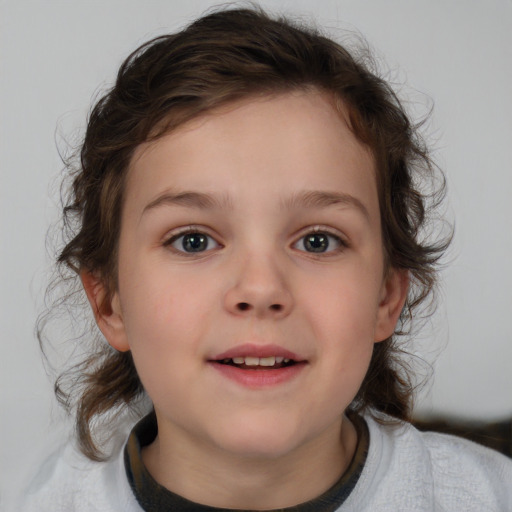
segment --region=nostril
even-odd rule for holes
[[[240,302],[236,304],[236,308],[240,311],[248,311],[253,309],[253,307],[250,303],[244,302]],[[284,308],[282,304],[271,304],[268,309],[275,312],[281,312]]]

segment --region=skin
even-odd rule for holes
[[[374,343],[391,336],[404,303],[408,282],[406,273],[384,268],[379,208],[373,155],[352,134],[342,113],[336,112],[329,97],[311,91],[247,100],[215,110],[136,150],[128,172],[119,248],[118,289],[106,304],[103,282],[90,272],[81,275],[99,326],[110,344],[119,351],[131,350],[139,375],[155,406],[159,431],[156,440],[142,452],[145,463],[157,482],[188,499],[218,507],[264,509],[290,506],[314,498],[329,488],[347,468],[355,450],[357,434],[344,412],[356,394],[368,368]],[[276,384],[248,386],[226,377],[212,362],[219,354],[245,344],[258,347],[270,344],[293,352],[303,363],[294,376]],[[186,252],[182,241],[191,241],[190,232],[207,235],[204,251]],[[312,252],[306,236],[323,241],[322,252]]]

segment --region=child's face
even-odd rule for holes
[[[206,115],[162,138],[138,148],[128,172],[119,248],[119,287],[112,301],[112,308],[98,322],[110,343],[120,350],[131,350],[141,379],[154,404],[159,422],[159,436],[166,439],[240,455],[277,457],[310,446],[326,436],[337,437],[345,409],[355,397],[369,365],[374,343],[391,335],[404,300],[407,278],[395,271],[385,274],[374,160],[369,150],[359,143],[326,97],[312,93],[292,93],[276,97],[242,102]]]

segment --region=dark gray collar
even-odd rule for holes
[[[157,483],[149,473],[143,463],[141,455],[142,447],[149,445],[157,436],[157,425],[155,413],[151,413],[140,421],[133,429],[129,437],[124,453],[124,461],[127,477],[131,488],[140,506],[147,512],[165,512],[169,511],[192,512],[232,512],[233,509],[218,508],[194,503],[170,491]],[[358,441],[354,456],[347,470],[336,484],[320,496],[310,501],[294,506],[269,512],[335,512],[343,503],[355,487],[366,461],[369,443],[369,435],[368,428],[364,419],[356,415],[351,415],[351,420],[357,429]]]

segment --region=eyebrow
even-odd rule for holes
[[[349,194],[324,191],[302,191],[282,200],[281,205],[283,209],[299,209],[326,208],[334,206],[347,206],[357,208],[368,220],[370,216],[367,208],[359,199]],[[205,210],[218,209],[232,209],[233,205],[231,199],[228,195],[218,196],[199,192],[187,191],[174,193],[170,192],[166,192],[160,195],[145,206],[143,210],[142,215],[149,211],[164,205],[173,206],[181,206]]]
[[[216,196],[198,192],[184,191],[177,193],[167,192],[160,195],[155,199],[146,205],[143,210],[142,215],[148,211],[164,205],[173,206],[181,206],[205,210],[212,209],[232,209],[232,204],[230,198],[227,196]]]
[[[347,206],[355,208],[358,210],[368,219],[370,218],[369,212],[365,205],[357,198],[349,194],[343,193],[323,191],[305,191],[300,193],[295,194],[283,201],[283,206],[285,209],[304,208],[327,208],[333,206]]]

